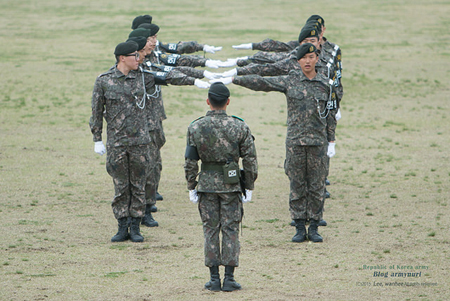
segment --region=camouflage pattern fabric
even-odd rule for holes
[[[284,42],[278,41],[271,39],[266,39],[261,42],[256,43],[252,43],[252,46],[253,50],[258,50],[266,52],[289,52],[293,50],[297,47],[299,46],[299,44],[298,40],[288,41],[290,42]]]
[[[107,157],[106,168],[108,173],[113,179],[115,194],[112,203],[112,209],[116,219],[124,217],[143,217],[145,212],[145,186],[151,160],[149,156],[149,145],[140,145],[138,146],[107,147]]]
[[[220,163],[225,164],[228,160],[238,163],[241,156],[242,163],[246,176],[246,188],[252,190],[257,176],[257,164],[256,151],[252,135],[250,130],[246,123],[240,119],[227,115],[225,111],[215,110],[207,112],[206,116],[191,123],[188,129],[187,138],[187,144],[196,148],[202,163]],[[218,193],[235,192],[241,192],[240,184],[225,184],[223,178],[223,173],[216,171],[207,170],[200,173],[198,183],[196,181],[198,170],[198,161],[187,158],[185,161],[185,173],[189,191],[196,188],[198,192]]]
[[[241,189],[239,184],[225,184],[223,172],[212,170],[205,170],[198,174],[199,166],[197,160],[186,158],[184,166],[188,189],[196,189],[199,193],[199,211],[203,223],[205,256],[205,265],[210,267],[221,265],[238,266],[240,249],[239,234],[239,227],[242,217]],[[254,182],[257,177],[257,159],[254,139],[249,128],[244,121],[236,117],[228,116],[224,110],[213,110],[190,124],[187,135],[187,145],[196,148],[202,164],[223,164],[230,160],[237,162],[242,158],[242,166],[245,171],[246,183],[246,189],[254,190]],[[220,249],[219,234],[220,230],[222,234],[222,249]],[[196,182],[197,174],[200,179]]]
[[[160,45],[158,46],[160,51],[165,52],[181,54],[185,54],[192,53],[200,51],[203,51],[204,44],[200,44],[196,41],[191,41],[185,42],[181,41],[177,43],[165,44],[160,43]]]
[[[277,91],[286,94],[288,115],[287,120],[287,129],[286,144],[305,145],[324,145],[329,141],[334,141],[335,137],[336,119],[335,118],[336,110],[326,110],[326,103],[329,97],[330,90],[327,79],[319,73],[311,80],[306,77],[301,70],[291,70],[288,75],[269,77],[262,77],[258,75],[237,76],[233,78],[233,83],[257,91]]]
[[[160,181],[162,168],[161,151],[160,151],[164,144],[166,140],[161,121],[160,122],[160,127],[150,132],[151,142],[149,145],[149,154],[152,159],[150,167],[149,174],[147,178],[145,189],[146,195],[146,204],[151,205],[156,205],[156,193],[158,190],[158,186]]]
[[[238,267],[239,263],[240,246],[239,235],[239,225],[242,219],[241,211],[242,205],[240,193],[225,193],[221,194],[211,193],[199,193],[199,203],[198,207],[203,225],[203,229],[205,241],[204,245],[205,265],[209,267],[215,266],[226,265]],[[222,230],[222,243],[220,248],[219,234]]]
[[[285,172],[290,181],[290,189],[289,202],[290,214],[292,219],[309,219],[320,220],[322,217],[325,194],[325,179],[327,175],[327,146],[310,146],[286,145],[286,159],[284,164]]]
[[[144,76],[144,82],[142,81],[142,73],[136,71],[132,71],[126,76],[122,74],[115,66],[107,72],[99,76],[96,80],[93,91],[92,98],[92,115],[90,119],[90,126],[94,141],[102,141],[103,118],[105,118],[107,125],[107,145],[115,147],[122,146],[129,146],[146,144],[150,143],[150,138],[148,134],[149,126],[146,117],[147,113],[145,109],[141,109],[138,104],[141,103],[144,97],[144,84],[147,90],[151,90],[154,86],[154,80],[152,75]],[[146,101],[144,98],[144,105]]]

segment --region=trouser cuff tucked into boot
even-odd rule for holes
[[[140,225],[141,219],[140,217],[136,218],[137,217],[133,217],[131,218],[130,233],[130,240],[133,242],[143,242],[144,239],[140,232]]]
[[[111,238],[111,242],[121,242],[125,241],[129,239],[128,227],[128,223],[127,218],[128,217],[118,218],[118,232]]]
[[[234,276],[234,271],[235,267],[233,266],[225,266],[225,275],[222,288],[223,291],[230,291],[239,290],[242,288],[240,284],[235,281]]]
[[[315,220],[311,219],[310,221],[310,225],[308,229],[308,239],[313,242],[323,242],[323,238],[322,237],[318,232],[318,228],[319,220]]]
[[[205,284],[205,288],[212,291],[220,291],[221,289],[221,283],[219,271],[219,267],[217,266],[212,266],[214,267],[209,267],[210,271],[210,281]]]

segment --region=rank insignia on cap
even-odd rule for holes
[[[310,52],[314,52],[314,47],[312,45],[309,50]]]
[[[167,55],[165,54],[161,54],[161,58],[165,59],[166,57],[167,59]]]
[[[313,31],[312,29],[311,34],[313,36],[316,34],[314,29]]]
[[[323,19],[319,18],[317,20],[318,23],[322,24],[322,20]]]

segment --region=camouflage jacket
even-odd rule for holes
[[[169,43],[165,44],[160,42],[156,50],[163,52],[181,54],[192,53],[200,51],[203,51],[204,45],[200,44],[196,41],[192,41],[186,42],[181,41],[177,43]]]
[[[252,43],[252,49],[254,50],[258,50],[268,52],[289,52],[293,50],[297,47],[299,46],[299,44],[298,40],[295,40],[287,42],[283,42],[270,39],[266,39],[261,42],[256,43]]]
[[[330,77],[334,80],[334,84],[337,97],[339,101],[342,99],[344,93],[342,84],[341,79],[342,75],[342,71],[341,50],[339,46],[329,41],[324,37],[324,42],[321,47],[324,59],[332,65],[332,73]]]
[[[203,78],[203,70],[199,70],[189,67],[178,67],[167,65],[162,64],[157,64],[159,61],[157,56],[152,52],[152,55],[146,58],[142,66],[144,69],[155,72],[164,72],[163,76],[167,80],[172,84],[177,85],[193,85],[196,78]],[[148,91],[148,95],[153,99],[152,102],[153,106],[152,109],[152,113],[149,117],[149,122],[152,123],[154,119],[164,120],[168,118],[166,114],[163,101],[161,87],[157,84],[152,91]],[[176,84],[175,77],[179,83],[181,79],[181,84]],[[186,80],[183,83],[182,79]],[[190,79],[187,77],[191,77]]]
[[[204,57],[197,55],[183,55],[170,53],[166,53],[161,51],[156,50],[151,53],[147,58],[153,63],[161,65],[176,66],[200,67],[204,67],[206,62],[208,59]]]
[[[312,80],[306,77],[301,70],[291,70],[287,75],[272,77],[263,77],[256,75],[238,76],[233,79],[233,83],[257,91],[277,91],[286,94],[288,116],[287,117],[287,126],[286,145],[323,145],[330,141],[334,141],[335,137],[336,121],[335,116],[336,110],[331,110],[327,109],[327,103],[329,98],[330,90],[328,80],[322,75],[318,73]]]
[[[207,112],[206,116],[197,119],[188,126],[187,139],[187,145],[196,148],[200,159],[203,164],[213,163],[218,164],[224,164],[230,160],[237,162],[242,158],[242,165],[245,172],[246,189],[254,190],[254,182],[257,177],[257,162],[256,149],[254,143],[254,139],[248,126],[242,119],[227,115],[226,111],[216,110]],[[208,170],[202,171],[198,174],[199,168],[197,160],[186,158],[184,167],[188,190],[196,189],[200,192],[220,193],[235,192],[241,192],[240,184],[224,184],[223,172]]]
[[[97,77],[94,87],[92,97],[92,115],[89,122],[94,141],[102,141],[103,118],[105,118],[107,125],[107,145],[115,147],[120,146],[129,146],[147,144],[150,142],[148,122],[147,121],[147,112],[143,106],[147,103],[144,94],[144,84],[149,91],[154,85],[154,77],[149,75],[144,77],[144,83],[140,71],[132,71],[126,76],[115,67]]]
[[[158,86],[155,81],[155,77],[153,74],[144,72],[141,69],[130,71],[127,77],[114,66],[105,73],[101,74],[96,80],[93,91],[92,100],[92,115],[90,119],[90,126],[94,141],[102,141],[103,118],[105,118],[107,125],[107,145],[116,147],[120,146],[146,144],[150,142],[148,132],[158,127],[160,119],[160,109],[161,103],[158,102],[157,91]],[[162,79],[157,80],[159,84],[185,85],[193,85],[195,79],[178,72],[170,72]]]
[[[272,55],[268,58],[266,63],[257,64],[253,63],[236,69],[238,75],[242,75],[257,74],[263,76],[275,76],[288,74],[290,70],[300,70],[300,66],[298,63],[293,51],[283,59],[272,62],[275,57]],[[329,63],[330,61],[330,57],[328,53],[324,51],[320,51],[319,60],[316,66],[316,71],[324,76],[333,80],[333,89],[332,97],[336,102],[336,106],[339,107],[339,103],[343,93],[343,88],[341,83],[337,76],[338,72],[336,64]],[[279,53],[275,59],[282,58],[282,57]],[[262,61],[262,59],[258,59],[258,61]]]

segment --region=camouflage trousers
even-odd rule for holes
[[[291,219],[310,219],[319,220],[322,218],[325,193],[325,180],[328,173],[327,146],[302,146],[298,145],[288,146],[287,144],[286,149],[285,172],[290,181],[290,190],[289,203]]]
[[[166,141],[165,135],[161,124],[160,128],[149,132],[150,133],[151,141],[149,149],[149,155],[152,160],[148,177],[146,182],[145,191],[146,204],[152,205],[156,204],[156,192],[157,192],[161,176],[162,167],[161,150]]]
[[[108,173],[113,179],[115,194],[112,203],[112,209],[116,219],[124,217],[143,217],[145,212],[145,185],[150,166],[149,145],[138,145],[140,146],[120,147],[107,147],[107,157],[106,168]]]
[[[225,265],[238,267],[239,263],[240,246],[239,237],[239,225],[242,219],[242,210],[241,193],[235,192],[231,193],[199,193],[199,211],[203,225],[204,239],[204,245],[205,265],[209,267]],[[222,243],[220,249],[220,242],[219,235],[220,231],[222,235]]]

